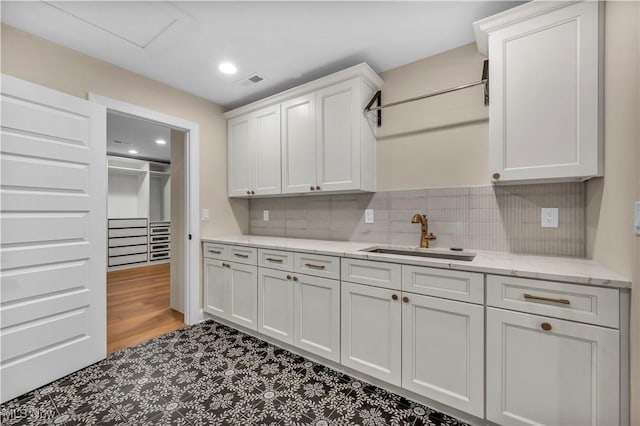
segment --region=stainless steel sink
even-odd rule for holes
[[[415,248],[417,249],[394,247],[371,247],[360,251],[372,253],[398,255],[445,259],[465,261],[472,261],[477,254],[468,252],[452,250],[434,249],[425,249]]]

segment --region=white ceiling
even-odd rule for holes
[[[223,2],[211,1],[189,2],[102,2],[98,1],[76,2],[25,2],[1,1],[2,22],[71,48],[229,107],[236,107],[364,61],[379,73],[474,41],[471,22],[521,4],[513,1],[426,1],[408,2],[392,1],[314,2],[310,1],[288,2]],[[231,76],[221,74],[216,67],[225,59],[237,64],[238,74]],[[238,82],[256,72],[266,79],[250,87]]]
[[[107,119],[107,154],[118,154],[135,158],[151,159],[166,162],[170,162],[171,154],[171,128],[134,117],[108,112]],[[166,145],[160,145],[155,142],[158,138],[166,141]],[[136,150],[138,154],[131,154],[127,152],[132,149]]]

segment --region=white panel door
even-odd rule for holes
[[[236,263],[228,263],[229,267],[227,268],[228,278],[228,320],[244,326],[253,330],[257,330],[257,267],[252,265],[248,265]]]
[[[254,152],[255,164],[253,189],[256,195],[264,195],[281,194],[281,182],[282,177],[281,164],[281,137],[280,104],[259,111],[254,115],[255,125],[255,145]]]
[[[258,268],[258,331],[262,333],[292,345],[294,337],[294,287],[291,273],[283,271],[264,268]]]
[[[617,330],[534,315],[491,308],[487,308],[487,419],[500,424],[520,425],[619,425],[620,393],[619,334]]]
[[[340,281],[300,274],[296,276],[297,280],[294,284],[295,294],[295,345],[308,351],[336,362],[340,362]]]
[[[403,293],[402,322],[402,387],[481,418],[484,417],[484,306],[407,293]]]
[[[204,311],[221,318],[228,318],[228,309],[227,305],[228,295],[228,278],[226,268],[226,263],[216,259],[203,258],[204,280]]]
[[[283,193],[303,193],[315,190],[316,182],[316,135],[315,131],[316,119],[316,113],[315,92],[286,102],[281,104],[282,124],[282,177]]]
[[[356,189],[360,189],[360,125],[364,108],[359,105],[360,93],[360,82],[357,78],[316,92],[317,112],[316,132],[317,144],[317,183],[322,191],[329,190],[334,191]]]
[[[249,196],[252,189],[254,162],[254,142],[251,135],[252,131],[250,127],[256,123],[251,121],[251,116],[247,115],[228,120],[228,156],[229,196]]]
[[[1,123],[1,242],[0,359],[1,403],[98,361],[106,356],[106,229],[107,223],[106,112],[105,107],[2,74]]]
[[[346,366],[398,386],[401,384],[401,309],[400,292],[391,290],[363,285],[341,282],[341,363]]]

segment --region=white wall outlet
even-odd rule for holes
[[[209,209],[202,209],[201,212],[201,220],[204,221],[208,221],[209,219]]]
[[[263,221],[267,222],[268,220],[269,222],[269,210],[263,210]]]
[[[634,226],[635,234],[636,236],[640,236],[640,201],[638,201],[634,203]]]
[[[558,222],[559,208],[541,208],[541,226],[543,227],[558,228]]]
[[[372,224],[370,223],[374,223],[374,209],[365,209],[365,223]]]

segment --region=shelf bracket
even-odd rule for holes
[[[482,77],[482,81],[484,81],[484,104],[485,106],[489,106],[489,60],[484,60],[483,65]]]
[[[370,112],[370,110],[374,102],[376,102],[376,105],[378,109],[376,110],[377,114],[377,127],[381,127],[382,121],[382,112],[380,108],[381,104],[381,92],[379,89],[374,95],[366,106],[365,108],[365,112]]]

